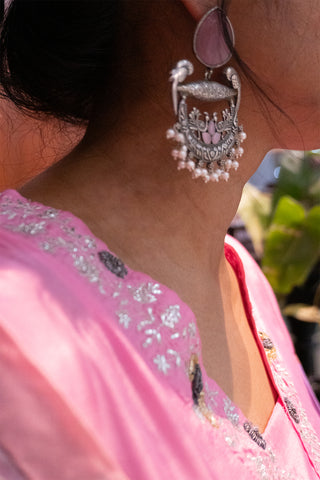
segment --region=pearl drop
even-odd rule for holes
[[[200,168],[196,168],[193,173],[194,178],[197,178],[201,176],[202,172]]]
[[[203,175],[204,182],[207,183],[209,182],[210,178],[209,174],[207,173],[204,177]]]
[[[183,161],[179,161],[178,164],[177,169],[178,167],[178,171],[179,170],[186,168],[186,163]]]
[[[235,161],[232,162],[232,168],[235,170],[237,170],[239,166],[239,162],[235,160]]]
[[[176,160],[179,156],[179,151],[177,149],[173,149],[171,153],[173,158]]]
[[[167,139],[171,139],[175,137],[175,131],[172,129],[168,129],[166,133],[166,137]]]
[[[220,169],[216,169],[215,172],[217,174],[218,178],[221,176],[222,170]]]
[[[243,148],[242,147],[238,147],[236,151],[236,157],[241,157],[244,152]]]
[[[247,136],[245,132],[240,132],[239,136],[242,142],[243,141],[247,138]]]
[[[222,172],[221,177],[222,178],[226,181],[228,181],[229,177],[230,176],[228,172]]]
[[[225,163],[226,169],[229,170],[232,166],[232,162],[229,158]]]
[[[189,171],[193,171],[195,167],[195,162],[191,160],[190,159],[187,163],[187,168]]]
[[[185,160],[187,155],[187,152],[183,150],[180,150],[178,154],[178,157],[183,160]]]
[[[210,176],[210,179],[215,182],[218,182],[219,181],[219,177],[216,173],[212,173]]]
[[[175,140],[179,143],[184,143],[184,135],[180,133],[177,133],[175,136]]]

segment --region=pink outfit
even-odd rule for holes
[[[15,191],[5,191],[0,197],[0,476],[8,480],[192,480],[224,479],[277,480],[320,479],[320,412],[297,359],[270,286],[255,263],[241,245],[231,238],[226,238],[226,255],[238,277],[246,310],[262,356],[279,397],[264,433],[258,433],[214,381],[207,376],[202,363],[200,339],[193,313],[174,292],[145,275],[128,269],[73,215],[27,201]],[[212,426],[193,400],[188,368],[192,354],[198,354],[207,408],[216,426]]]

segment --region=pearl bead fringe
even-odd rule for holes
[[[185,138],[183,134],[178,132],[171,128],[167,130],[166,135],[167,139],[175,141],[181,145],[180,148],[173,149],[171,153],[173,158],[177,161],[177,169],[179,170],[186,169],[192,173],[192,178],[202,178],[206,184],[210,181],[217,182],[221,179],[227,182],[230,176],[229,170],[238,170],[239,164],[238,159],[243,155],[244,151],[240,145],[247,137],[246,133],[241,130],[237,136],[235,146],[230,150],[229,155],[224,161],[216,162],[216,168],[213,167],[214,162],[209,163],[205,166],[200,165],[202,162],[194,158],[192,153],[190,152],[185,144]]]

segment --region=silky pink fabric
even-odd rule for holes
[[[68,213],[27,201],[15,191],[6,191],[0,197],[0,472],[6,480],[129,479],[133,480],[194,479],[320,479],[320,419],[316,404],[309,391],[270,287],[254,261],[234,239],[226,238],[226,254],[239,279],[248,316],[267,370],[279,397],[263,435],[264,448],[252,439],[244,427],[247,420],[213,380],[207,377],[201,358],[201,343],[193,313],[174,292],[142,273],[133,271],[122,265],[79,219]],[[203,379],[206,403],[219,426],[213,427],[194,404],[187,371],[190,355],[198,353]],[[269,360],[258,331],[268,334],[277,352],[276,360]]]

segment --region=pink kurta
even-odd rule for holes
[[[70,214],[28,201],[14,191],[6,191],[0,197],[0,476],[8,480],[165,480],[251,479],[302,480],[320,479],[319,407],[307,384],[271,289],[258,267],[245,250],[233,239],[227,236],[225,252],[238,277],[248,318],[270,377],[279,397],[264,433],[258,432],[213,380],[207,376],[202,362],[200,338],[193,312],[174,292],[143,273],[132,271],[111,253],[103,242],[96,238],[79,219]],[[190,379],[190,359],[199,358],[198,391]],[[202,401],[196,401],[200,391]]]

